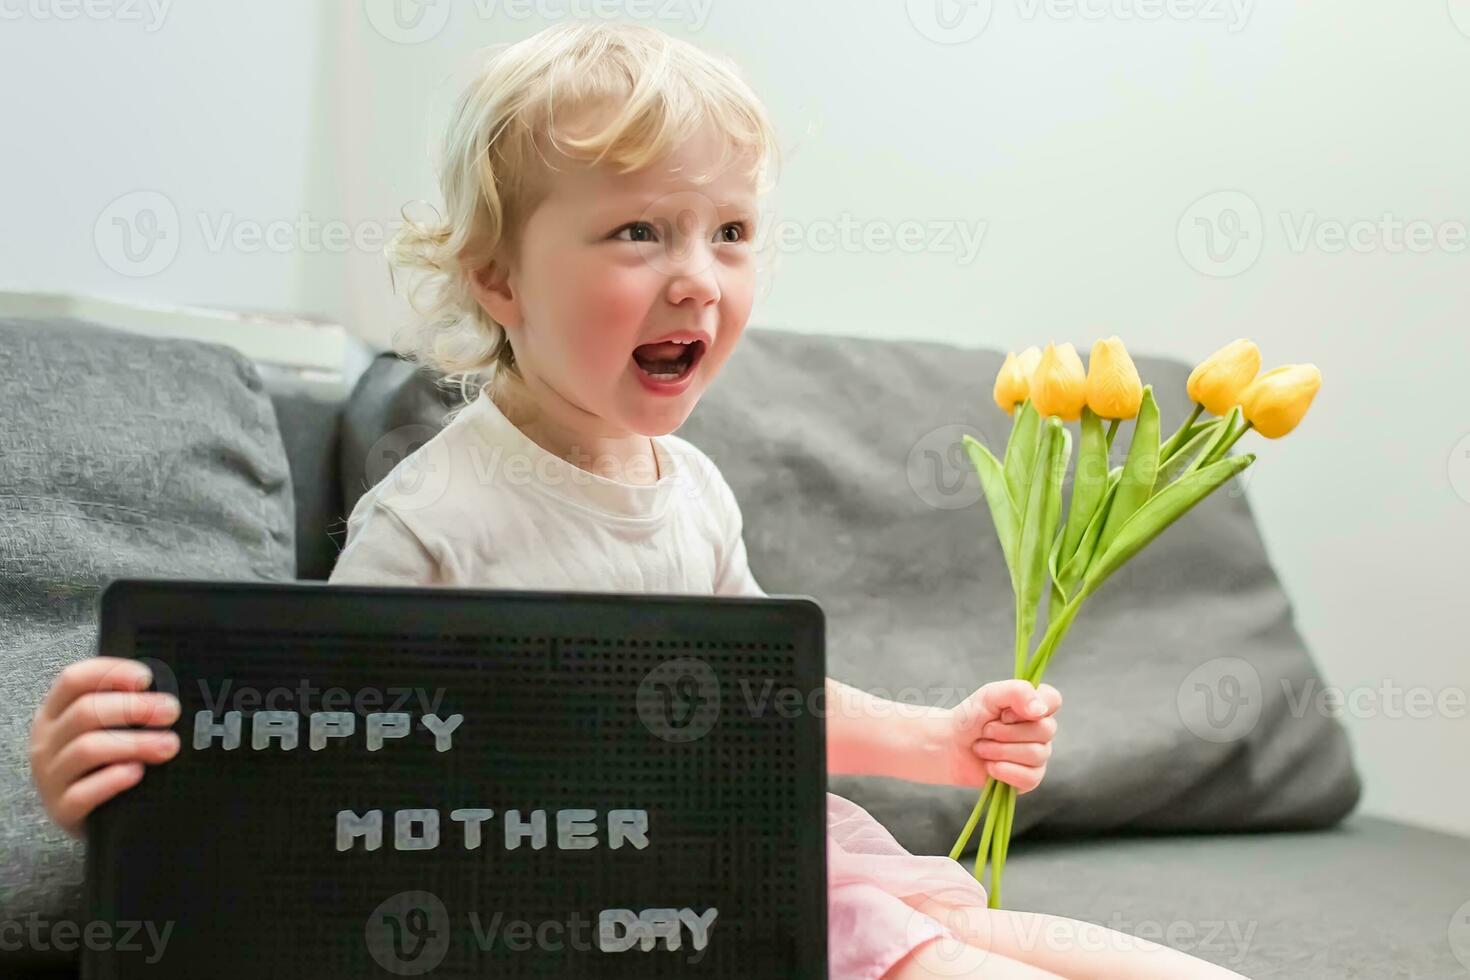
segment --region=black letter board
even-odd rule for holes
[[[584,977],[826,977],[824,616],[811,599],[136,580],[114,581],[102,595],[99,653],[144,660],[154,669],[154,687],[179,695],[181,751],[169,762],[149,766],[141,783],[98,808],[86,822],[89,917],[136,941],[83,952],[87,980],[143,978]]]

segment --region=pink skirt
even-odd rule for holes
[[[926,898],[934,898],[949,906],[986,906],[986,890],[959,863],[945,856],[914,855],[906,850],[862,806],[828,792],[829,980],[877,980],[917,947],[940,936],[959,941],[948,927],[903,899],[919,904]]]

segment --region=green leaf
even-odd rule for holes
[[[1190,415],[1180,426],[1161,446],[1161,460],[1166,462],[1178,448],[1194,436],[1200,427],[1209,423],[1197,423],[1197,419],[1203,411],[1203,407],[1196,402],[1193,407]]]
[[[1184,437],[1185,440],[1191,439],[1200,432],[1211,428],[1219,422],[1219,419],[1211,419],[1194,424],[1186,433]]]
[[[1064,567],[1072,556],[1108,487],[1108,449],[1102,420],[1090,408],[1084,407],[1081,419],[1081,436],[1068,515],[1057,560]]]
[[[1047,499],[1048,511],[1046,515],[1046,531],[1043,541],[1049,551],[1059,525],[1065,477],[1070,461],[1072,446],[1072,438],[1070,432],[1063,424],[1060,428],[1061,438],[1061,446],[1048,474],[1053,485]]]
[[[1063,536],[1056,533],[1059,526],[1065,477],[1071,454],[1071,432],[1064,426],[1062,430],[1062,446],[1059,459],[1055,461],[1051,476],[1056,484],[1049,498],[1049,511],[1046,516],[1047,526],[1043,540],[1047,544],[1048,581],[1051,585],[1048,608],[1053,609],[1064,599],[1056,586],[1055,557]]]
[[[1145,386],[1128,456],[1097,545],[1098,550],[1105,553],[1124,524],[1150,497],[1154,489],[1159,463],[1159,412],[1150,386]]]
[[[1003,466],[983,444],[966,434],[962,438],[962,443],[978,474],[1012,582],[1013,590],[1016,583],[1015,553],[1018,546],[1019,518],[1007,487]]]
[[[1077,584],[1082,581],[1092,561],[1100,534],[1108,513],[1117,484],[1115,479],[1110,481],[1102,501],[1087,526],[1071,559],[1064,563],[1058,580],[1058,584],[1065,597],[1070,598]]]
[[[1155,488],[1156,492],[1175,480],[1214,438],[1215,434],[1214,428],[1220,420],[1213,420],[1197,430],[1166,460],[1162,462],[1156,482]]]
[[[1229,478],[1249,466],[1257,457],[1250,453],[1229,457],[1187,474],[1152,497],[1123,526],[1115,538],[1088,570],[1082,587],[1089,593],[1161,532]]]
[[[1066,596],[1061,584],[1060,574],[1058,568],[1059,555],[1064,539],[1059,535],[1054,541],[1048,555],[1048,571],[1052,583],[1049,609],[1054,608],[1060,603],[1065,602]]]
[[[1006,482],[1011,498],[1016,504],[1018,515],[1023,513],[1029,497],[1029,484],[1038,450],[1040,417],[1028,398],[1016,411],[1012,431],[1008,440],[1003,460]]]
[[[1221,451],[1221,447],[1229,441],[1231,435],[1235,432],[1242,421],[1244,411],[1238,404],[1224,417],[1215,433],[1215,438],[1211,440],[1194,464],[1189,467],[1190,470],[1198,470],[1216,461]]]
[[[1029,498],[1021,518],[1017,565],[1017,643],[1028,643],[1034,630],[1041,596],[1050,581],[1047,562],[1052,543],[1059,506],[1053,506],[1053,497],[1060,493],[1060,478],[1055,471],[1067,444],[1065,428],[1059,418],[1050,417],[1041,424],[1036,459],[1030,481]]]
[[[1067,602],[1067,597],[1062,591],[1054,574],[1051,579],[1048,608],[1048,623],[1058,615],[1058,610]]]

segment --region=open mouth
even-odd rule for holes
[[[632,356],[636,365],[645,376],[654,381],[667,383],[678,382],[688,375],[704,355],[705,343],[697,340],[687,344],[682,344],[671,342],[643,345],[635,349]]]

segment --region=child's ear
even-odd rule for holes
[[[466,270],[471,292],[478,303],[496,322],[508,327],[519,328],[522,319],[517,295],[503,266],[493,262],[479,268]]]

